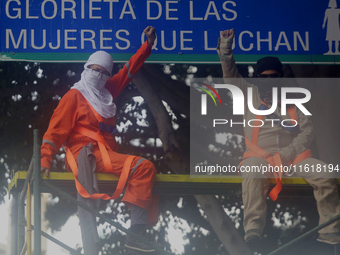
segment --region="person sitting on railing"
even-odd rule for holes
[[[242,186],[242,195],[244,207],[244,221],[245,239],[248,244],[255,247],[262,235],[266,222],[266,215],[267,207],[266,203],[269,187],[269,183],[266,175],[261,173],[242,172],[241,167],[264,166],[270,165],[280,167],[294,164],[300,170],[299,166],[328,166],[323,162],[311,157],[309,150],[314,136],[312,122],[310,116],[304,115],[296,106],[287,108],[288,115],[281,116],[279,108],[267,119],[292,119],[297,121],[299,129],[291,129],[278,125],[272,125],[272,121],[264,121],[260,128],[256,122],[253,127],[245,125],[244,129],[246,148],[240,167],[243,179]],[[276,57],[265,57],[258,60],[256,66],[258,81],[256,85],[248,83],[239,73],[234,60],[232,47],[235,33],[233,29],[222,31],[218,42],[217,51],[220,58],[225,83],[232,82],[246,94],[249,87],[253,89],[252,98],[254,108],[262,110],[271,108],[273,98],[272,91],[273,87],[280,87],[285,84],[282,62]],[[340,213],[340,208],[337,184],[334,173],[321,173],[309,171],[295,171],[294,176],[303,177],[314,189],[314,193],[320,218],[319,223],[321,224]],[[340,222],[336,221],[319,231],[318,241],[334,244],[340,244]],[[276,176],[277,185],[268,195],[275,201],[282,187],[281,176]],[[268,118],[265,116],[257,116],[246,109],[244,116],[245,122],[253,119]]]
[[[86,198],[95,199],[114,199],[118,197],[126,185],[126,192],[121,200],[131,208],[131,231],[145,236],[147,224],[155,224],[158,219],[158,197],[151,194],[156,172],[155,166],[149,161],[140,157],[116,153],[118,147],[115,138],[115,123],[116,107],[114,100],[130,82],[151,53],[151,48],[156,38],[155,27],[149,26],[144,30],[147,40],[118,73],[111,77],[113,62],[111,55],[104,51],[97,51],[91,55],[84,66],[84,70],[81,75],[81,80],[74,85],[61,99],[51,118],[48,128],[43,138],[43,143],[41,147],[41,170],[48,176],[53,156],[61,146],[67,145],[66,159],[66,168],[74,173],[79,200]],[[96,255],[99,251],[97,245],[99,239],[97,231],[95,217],[79,207],[78,210],[85,255]],[[97,186],[93,186],[96,182],[94,173],[110,173],[120,176],[116,191],[111,197],[106,194],[99,194]],[[131,249],[146,252],[151,252],[155,250],[128,234],[125,246]],[[95,204],[94,200],[87,200],[88,204]]]

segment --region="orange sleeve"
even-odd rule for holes
[[[146,59],[150,56],[151,52],[152,45],[149,45],[146,40],[143,44],[137,51],[124,66],[118,73],[108,80],[106,87],[109,90],[113,97],[113,101],[129,83],[133,78],[133,77],[139,70],[142,66]]]
[[[61,99],[51,118],[48,129],[44,135],[41,148],[41,166],[50,169],[52,161],[52,157],[63,144],[70,134],[75,124],[77,117],[77,105],[76,100],[69,96],[69,92]]]

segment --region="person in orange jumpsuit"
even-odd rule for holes
[[[126,185],[126,191],[122,199],[131,209],[131,231],[140,234],[145,234],[146,225],[154,223],[158,221],[157,197],[152,195],[152,190],[156,169],[150,161],[140,157],[121,154],[116,152],[118,148],[114,134],[116,107],[114,100],[130,82],[149,56],[156,36],[154,27],[148,26],[144,31],[148,39],[118,73],[111,77],[113,62],[111,55],[104,51],[98,51],[92,54],[84,66],[84,70],[81,75],[81,80],[75,84],[61,99],[51,118],[48,129],[44,135],[41,150],[41,170],[48,176],[53,156],[61,146],[67,145],[66,159],[67,158],[66,166],[68,170],[74,172],[78,197],[97,199],[101,198],[106,199],[117,198]],[[115,194],[111,198],[106,194],[98,194],[98,188],[87,185],[87,176],[95,178],[94,172],[115,174],[120,177]],[[96,226],[95,217],[91,216],[93,227],[91,231],[86,217],[79,216],[85,255],[99,254],[97,244],[99,240]],[[153,252],[154,250],[128,234],[125,244],[128,248],[145,252]],[[90,175],[85,173],[86,169],[90,169]]]

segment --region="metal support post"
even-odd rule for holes
[[[35,227],[34,234],[34,254],[37,255],[41,255],[41,200],[40,183],[41,179],[40,170],[41,166],[40,161],[41,157],[39,139],[39,130],[35,129],[34,132],[34,182],[33,180],[34,187],[33,191],[34,197],[34,223]]]
[[[28,182],[27,199],[27,233],[27,255],[31,255],[32,248],[31,245],[31,190],[30,185]]]
[[[18,253],[18,201],[19,195],[17,192],[13,192],[12,197],[13,195],[13,199],[11,205],[11,212],[10,210],[11,216],[11,250],[10,255],[17,255]]]
[[[18,244],[17,248],[19,253],[21,252],[24,246],[25,240],[25,226],[24,224],[25,220],[24,209],[25,211],[24,205],[25,207],[25,202],[19,200],[18,205],[18,219],[17,223],[18,237]]]

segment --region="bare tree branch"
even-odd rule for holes
[[[189,151],[182,151],[177,140],[170,121],[169,115],[162,103],[160,97],[155,92],[149,82],[146,78],[146,74],[144,70],[140,70],[139,76],[135,80],[135,84],[141,93],[149,107],[155,119],[158,128],[159,136],[163,143],[163,148],[165,152],[166,161],[170,168],[176,173],[181,174],[189,172]],[[210,223],[218,237],[230,254],[237,255],[248,255],[253,254],[246,245],[242,237],[235,227],[234,224],[225,212],[223,208],[214,195],[196,195],[195,197],[207,216]]]
[[[180,87],[183,87],[183,84],[177,81],[173,80],[169,77],[164,74],[165,73],[161,74],[167,79],[160,79],[159,68],[150,68],[154,65],[148,65],[147,64],[148,68],[143,68],[139,73],[143,72],[150,85],[153,89],[163,101],[166,101],[169,106],[174,109],[186,116],[190,116],[190,102],[188,99],[190,98],[189,89],[184,90]]]
[[[180,148],[180,147],[175,138],[175,135],[172,128],[171,120],[169,114],[162,103],[160,98],[154,91],[147,78],[145,73],[140,69],[139,75],[134,78],[134,83],[141,94],[145,101],[148,105],[154,117],[157,124],[159,137],[163,143],[163,147],[164,151],[170,150],[170,147],[174,145],[176,148]]]

